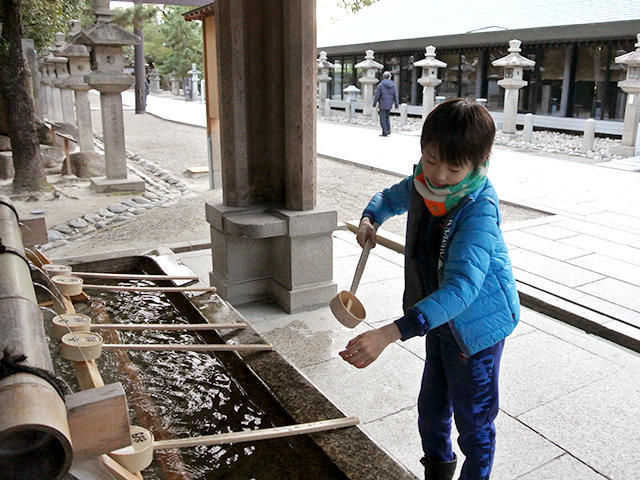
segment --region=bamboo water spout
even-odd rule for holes
[[[19,478],[25,480],[60,479],[68,472],[72,459],[72,450],[66,408],[64,401],[49,382],[33,373],[13,373],[0,380],[0,472],[10,478]],[[0,253],[0,310],[2,314],[0,325],[0,346],[12,348],[15,354],[25,354],[27,359],[18,364],[43,370],[53,373],[53,367],[48,348],[40,311],[38,307],[28,264],[23,258],[25,254],[17,216],[9,199],[0,195],[0,239],[6,249],[5,253]]]

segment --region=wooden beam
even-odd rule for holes
[[[126,397],[122,386],[119,382],[113,384],[85,390],[65,396],[66,409],[73,447],[74,455],[80,457],[100,455],[130,445],[131,438]],[[97,436],[96,432],[101,432]]]
[[[140,472],[134,473],[130,472],[123,467],[113,459],[107,455],[100,455],[100,461],[104,467],[108,470],[108,472],[114,476],[116,480],[144,480]]]
[[[105,285],[100,285],[84,284],[82,288],[85,289],[104,290],[111,291],[129,291],[152,292],[215,292],[217,291],[215,287],[149,287]]]

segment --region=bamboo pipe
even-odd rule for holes
[[[343,428],[358,425],[360,420],[356,417],[346,417],[342,418],[325,420],[307,423],[276,427],[256,430],[227,433],[188,438],[154,441],[152,449],[156,450],[174,448],[184,448],[205,445],[215,445],[255,441],[292,436]]]
[[[123,286],[99,285],[83,284],[82,289],[106,290],[111,291],[130,291],[153,292],[216,292],[216,287],[154,287],[132,286]]]
[[[0,472],[8,478],[19,478],[23,480],[59,479],[66,475],[71,465],[72,451],[66,408],[64,401],[50,384],[38,376],[28,373],[14,373],[0,380],[0,437],[2,441],[0,460]],[[5,253],[0,255],[0,310],[2,314],[0,325],[0,342],[3,347],[11,347],[15,353],[25,354],[28,358],[19,364],[54,372],[41,316],[27,263],[17,255]],[[0,195],[0,238],[6,247],[25,255],[18,222],[8,197]]]
[[[203,331],[223,329],[237,329],[248,328],[248,324],[241,323],[195,324],[130,324],[91,324],[91,329],[125,330],[139,331],[150,330],[175,331],[175,330],[186,331]]]
[[[273,346],[266,344],[102,344],[102,350],[117,350],[140,351],[198,351],[200,352],[213,351],[273,351]]]

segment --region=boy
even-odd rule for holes
[[[340,354],[344,360],[359,368],[368,367],[391,342],[426,334],[426,359],[418,402],[418,423],[424,454],[422,460],[426,480],[451,480],[455,472],[456,457],[452,450],[450,436],[452,412],[460,435],[458,442],[465,457],[460,480],[484,480],[489,479],[495,446],[495,418],[498,412],[498,372],[504,340],[515,328],[519,315],[519,302],[508,253],[500,228],[500,215],[497,194],[487,178],[488,161],[495,134],[494,122],[485,107],[466,99],[454,99],[442,103],[429,114],[424,124],[421,139],[422,156],[412,175],[392,187],[375,194],[363,213],[357,237],[360,246],[370,240],[375,244],[375,223],[381,224],[391,216],[408,212],[405,253],[405,289],[403,303],[404,316],[389,325],[366,332],[352,339]]]

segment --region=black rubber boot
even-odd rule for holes
[[[420,461],[425,468],[425,480],[452,480],[455,472],[457,462],[457,458],[454,453],[454,459],[449,462],[438,462],[426,459],[423,457]]]

